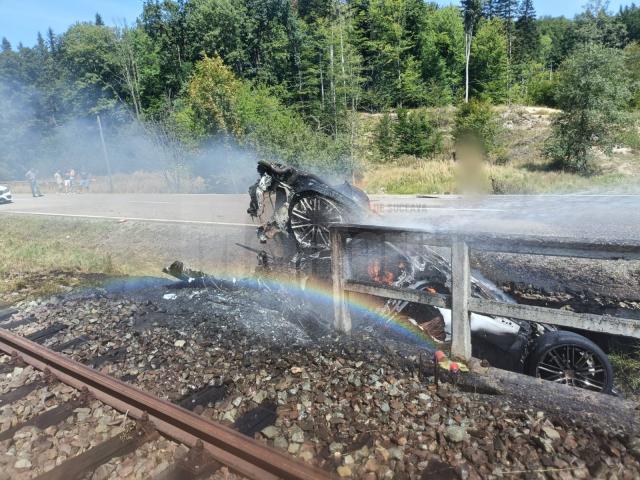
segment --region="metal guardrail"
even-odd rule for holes
[[[336,224],[331,226],[332,272],[334,303],[334,325],[337,330],[347,333],[351,331],[351,322],[348,299],[350,292],[452,309],[452,339],[451,352],[454,357],[467,360],[471,358],[471,344],[470,313],[498,316],[610,334],[640,338],[640,321],[606,315],[584,314],[550,308],[513,304],[471,297],[469,253],[470,249],[488,252],[510,253],[608,260],[640,260],[640,242],[620,242],[612,243],[581,241],[552,237],[542,237],[518,235],[504,236],[480,234],[433,233],[418,229],[408,229],[369,225]],[[452,286],[450,295],[431,294],[408,289],[384,286],[369,282],[358,281],[348,278],[345,254],[347,240],[359,235],[375,236],[381,242],[389,242],[399,245],[425,245],[451,248],[451,266]]]

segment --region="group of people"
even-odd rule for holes
[[[78,175],[75,169],[71,168],[62,174],[57,170],[54,175],[54,179],[59,193],[76,193],[89,192],[90,188],[90,175],[85,171],[81,171]]]
[[[58,193],[76,193],[89,192],[90,188],[91,176],[87,171],[81,171],[78,175],[74,168],[68,170],[62,175],[59,170],[54,173],[54,178]],[[40,197],[44,196],[41,191],[38,181],[38,171],[35,169],[29,169],[24,177],[29,181],[33,197]]]

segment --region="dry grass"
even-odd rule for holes
[[[474,170],[473,174],[461,171],[461,166],[452,160],[453,150],[450,134],[454,109],[439,109],[434,112],[445,134],[445,148],[443,154],[432,161],[413,157],[402,157],[387,162],[376,156],[373,132],[381,117],[368,115],[361,122],[362,133],[356,146],[357,157],[366,166],[361,185],[370,193],[409,194],[437,194],[458,193],[470,190],[488,193],[504,194],[513,193],[565,193],[591,191],[608,192],[637,192],[640,188],[640,142],[637,146],[629,138],[626,142],[631,148],[619,149],[611,156],[598,155],[598,170],[594,175],[584,176],[550,169],[548,160],[542,156],[541,149],[550,132],[551,120],[556,111],[546,108],[513,106],[496,108],[496,113],[500,116],[503,127],[500,137],[501,149],[493,159]]]
[[[181,193],[203,193],[207,190],[203,177],[182,175],[180,179],[179,186],[174,185],[163,172],[149,172],[139,171],[131,174],[117,174],[113,176],[114,191],[117,193],[174,193],[177,189]],[[99,193],[109,193],[109,184],[106,177],[97,177],[92,184],[92,191]]]
[[[154,223],[146,222],[37,217],[3,214],[0,218],[2,225],[3,240],[0,258],[0,304],[3,294],[9,294],[20,289],[20,282],[29,282],[28,278],[33,278],[35,282],[46,282],[49,277],[40,275],[55,272],[75,272],[79,278],[91,277],[95,274],[113,276],[159,276],[163,267],[178,259],[195,269],[222,275],[241,275],[249,273],[255,265],[255,255],[241,249],[235,245],[236,237],[227,237],[227,231],[216,226],[202,225]]]
[[[25,216],[2,215],[3,243],[0,258],[0,304],[11,304],[26,298],[44,297],[60,293],[68,288],[86,284],[94,278],[98,278],[129,275],[134,276],[157,275],[166,260],[151,245],[157,233],[151,226],[140,224],[120,224],[116,222],[57,218],[33,218]]]
[[[636,179],[615,171],[587,177],[564,172],[529,169],[512,165],[495,165],[487,164],[477,173],[472,191],[499,194],[532,193],[565,193],[591,191],[637,191]],[[364,188],[370,193],[409,194],[447,194],[468,191],[468,182],[464,183],[460,181],[461,175],[459,163],[444,159],[428,161],[408,157],[382,168],[376,165],[365,173],[362,183]]]
[[[621,387],[625,393],[636,395],[640,394],[640,346],[636,345],[630,349],[619,349],[609,354],[609,358],[614,368],[615,377]]]

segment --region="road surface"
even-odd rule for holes
[[[604,240],[640,240],[640,195],[565,195],[517,196],[489,196],[474,198],[450,196],[421,198],[413,196],[373,196],[373,203],[378,205],[382,216],[378,221],[394,225],[403,225],[435,230],[449,229],[501,233],[530,234]],[[39,198],[23,195],[16,195],[14,204],[0,206],[0,213],[72,217],[168,223],[208,226],[218,229],[221,236],[225,234],[243,239],[252,234],[256,225],[246,213],[248,195],[135,194],[80,194],[54,195]]]

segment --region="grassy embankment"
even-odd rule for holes
[[[114,234],[124,240],[134,227],[127,227],[128,233],[124,231],[118,232],[113,222],[61,219],[32,218],[23,216],[1,216],[3,240],[0,258],[0,304],[10,304],[26,298],[58,293],[68,288],[87,283],[95,274],[115,276],[122,275],[143,275],[158,271],[161,265],[155,262],[152,252],[139,248],[133,242],[131,248],[122,249],[122,244],[114,241]]]
[[[545,107],[497,107],[503,128],[499,138],[502,148],[502,163],[486,163],[479,181],[485,193],[565,193],[581,191],[613,191],[624,192],[640,190],[640,150],[639,139],[634,135],[621,139],[624,148],[616,149],[611,157],[598,155],[595,174],[586,176],[549,169],[549,161],[541,155],[543,145],[550,132],[550,125],[554,111]],[[366,167],[363,182],[364,188],[371,193],[410,194],[441,194],[458,192],[457,181],[457,165],[453,158],[453,149],[451,135],[454,113],[454,109],[440,109],[433,112],[445,134],[444,151],[433,159],[423,159],[405,156],[384,162],[376,152],[374,144],[374,131],[382,115],[362,115],[360,140],[355,153]]]

